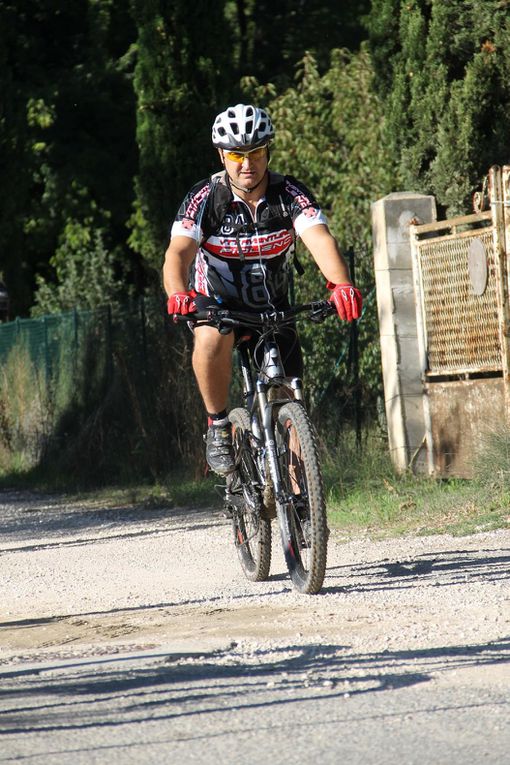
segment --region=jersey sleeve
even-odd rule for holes
[[[193,186],[184,199],[179,209],[171,228],[171,238],[177,235],[188,237],[195,240],[199,245],[203,238],[202,220],[210,190],[210,184],[208,178]]]
[[[291,215],[294,229],[299,237],[307,229],[319,224],[327,224],[327,220],[318,203],[306,186],[291,176],[286,176],[285,183],[285,189],[287,194],[290,198]]]

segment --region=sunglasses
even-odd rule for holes
[[[247,156],[251,159],[256,160],[260,159],[266,155],[267,145],[252,150],[247,152],[229,151],[223,151],[226,158],[236,163],[241,164]]]

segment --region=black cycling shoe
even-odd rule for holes
[[[230,423],[223,425],[214,425],[209,426],[205,439],[206,443],[206,458],[210,468],[219,475],[224,476],[229,474],[234,471],[235,467],[231,428]]]

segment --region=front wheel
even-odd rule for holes
[[[326,505],[315,430],[305,409],[298,402],[291,402],[279,408],[276,429],[277,449],[282,483],[286,497],[285,510],[286,522],[282,524],[282,539],[286,561],[294,587],[301,593],[315,594],[321,589],[325,574],[329,531],[327,524]]]
[[[271,560],[271,521],[261,515],[262,505],[259,478],[249,439],[251,430],[249,413],[246,409],[237,408],[230,411],[229,418],[232,425],[232,433],[234,452],[237,470],[227,478],[227,491],[230,496],[233,519],[234,539],[242,569],[250,581],[262,581],[268,578]]]

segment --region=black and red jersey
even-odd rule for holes
[[[259,201],[254,215],[248,205],[232,191],[224,171],[196,184],[188,193],[179,210],[171,230],[171,236],[182,235],[194,239],[198,245],[191,285],[198,293],[213,297],[219,302],[235,307],[263,308],[281,303],[287,299],[290,269],[294,253],[296,237],[309,227],[327,222],[318,204],[304,185],[292,177],[270,172],[266,196]]]

